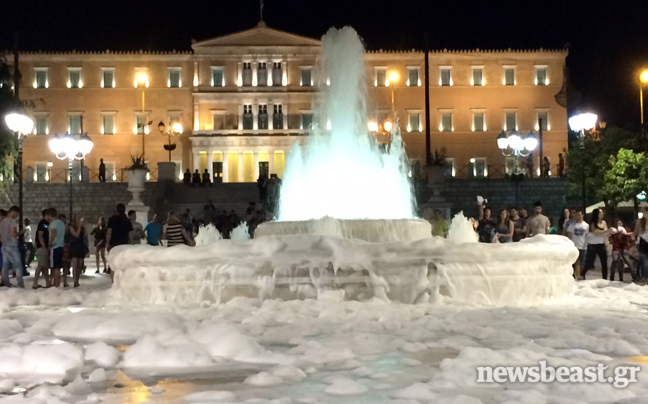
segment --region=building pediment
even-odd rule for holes
[[[209,52],[211,49],[222,47],[244,47],[248,46],[253,47],[263,46],[274,47],[317,47],[321,46],[321,41],[315,39],[289,33],[267,27],[262,20],[256,27],[251,29],[194,43],[192,47],[195,53]]]

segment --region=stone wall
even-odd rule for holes
[[[567,196],[569,184],[566,179],[558,178],[542,178],[524,179],[518,183],[518,201],[516,205],[515,192],[515,182],[509,179],[499,178],[486,178],[482,179],[445,179],[441,192],[447,203],[451,204],[451,209],[453,214],[463,210],[466,215],[472,216],[477,214],[476,196],[480,195],[488,200],[488,204],[495,212],[500,209],[517,206],[526,208],[531,212],[536,201],[541,201],[546,215],[553,219],[557,219],[564,207],[580,207],[580,201],[569,200]],[[422,204],[428,199],[432,192],[427,190],[423,192]]]
[[[73,187],[73,209],[75,213],[80,212],[85,218],[87,223],[95,223],[100,216],[108,217],[113,214],[116,204],[120,202],[126,204],[132,199],[131,193],[127,191],[127,183],[86,183],[74,182]],[[55,207],[60,214],[69,215],[69,183],[24,183],[24,216],[34,223],[40,221],[42,209],[49,207]],[[3,189],[0,196],[0,206],[6,209],[12,205],[18,205],[18,184],[13,184]],[[156,183],[147,183],[145,192],[141,195],[146,205],[153,206],[155,194]]]

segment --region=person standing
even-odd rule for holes
[[[610,237],[610,241],[612,245],[612,262],[620,262],[622,265],[612,265],[610,273],[610,280],[614,282],[615,276],[615,270],[619,269],[619,281],[623,282],[624,266],[628,265],[632,272],[632,267],[626,255],[628,249],[629,241],[633,234],[624,226],[621,219],[617,219],[615,227],[609,228],[612,234]],[[631,272],[633,277],[637,275]]]
[[[608,279],[608,257],[606,244],[610,231],[606,222],[604,219],[604,211],[601,209],[595,209],[592,214],[589,226],[589,232],[587,240],[587,248],[582,275],[584,279],[586,274],[590,269],[593,269],[596,257],[598,256],[602,269],[602,279]]]
[[[99,171],[98,178],[100,182],[105,183],[106,181],[106,167],[103,158],[101,158],[98,170]]]
[[[24,219],[24,230],[23,228],[24,235],[23,237],[25,245],[26,255],[26,260],[25,264],[28,268],[36,255],[36,248],[33,242],[32,230],[29,219]]]
[[[94,241],[96,260],[96,274],[100,273],[100,258],[102,259],[104,266],[103,273],[107,273],[107,266],[105,254],[106,248],[106,231],[107,233],[106,223],[104,217],[100,217],[98,221],[97,225],[95,225],[91,231],[91,233],[94,237]]]
[[[49,277],[49,268],[50,264],[49,253],[49,223],[51,219],[49,208],[42,211],[42,220],[37,224],[36,241],[36,247],[37,265],[32,288],[36,289],[40,287],[38,283],[41,273],[45,280],[46,286],[47,288],[51,287],[51,281]]]
[[[584,279],[583,278],[582,270],[586,254],[587,244],[587,236],[589,232],[589,225],[584,221],[582,209],[575,209],[574,212],[573,219],[565,230],[566,232],[566,236],[572,241],[579,252],[579,256],[573,266],[574,270],[574,278],[578,280]]]
[[[190,237],[186,230],[180,222],[178,217],[175,213],[171,212],[168,215],[167,222],[166,231],[164,236],[167,241],[167,247],[172,247],[178,245],[185,244],[189,244]]]
[[[83,270],[83,262],[86,254],[85,247],[85,231],[84,224],[85,220],[78,213],[73,216],[72,224],[69,227],[69,236],[70,252],[72,267],[73,284],[75,288],[80,287],[79,282],[82,270]]]
[[[495,230],[496,231],[495,238],[498,242],[503,243],[507,243],[512,242],[514,234],[514,222],[510,219],[508,211],[506,209],[502,209],[499,213],[499,215]]]
[[[512,239],[513,242],[518,242],[523,239],[526,235],[526,218],[521,217],[521,216],[518,212],[517,208],[511,208],[510,211],[509,216],[514,226],[514,231]]]
[[[566,234],[567,229],[574,219],[573,218],[570,209],[566,208],[564,208],[558,222],[558,226],[557,230],[559,234],[563,235],[567,235]]]
[[[558,177],[563,178],[565,175],[565,160],[562,154],[563,153],[559,153],[558,158],[559,159],[558,164]]]
[[[130,210],[128,213],[128,217],[131,223],[132,229],[129,234],[129,244],[136,245],[141,244],[141,240],[145,237],[144,229],[141,223],[137,222],[137,216],[136,211]]]
[[[545,235],[548,234],[549,229],[551,226],[549,218],[542,213],[542,205],[539,201],[534,204],[534,216],[527,220],[527,237],[532,237],[539,234]]]
[[[147,244],[153,246],[160,246],[160,236],[162,232],[162,225],[159,220],[157,214],[154,214],[153,221],[147,224],[144,230],[145,230],[146,234]]]
[[[108,253],[113,248],[119,245],[124,245],[129,244],[129,235],[133,228],[131,220],[125,214],[126,209],[124,204],[121,203],[116,206],[116,214],[110,217],[107,225],[106,242],[106,246]]]
[[[634,234],[635,234],[637,246],[639,254],[640,262],[639,270],[637,272],[637,283],[645,283],[648,279],[648,208],[644,207],[642,209],[643,216],[637,221]]]
[[[542,176],[546,178],[550,177],[551,166],[549,158],[546,156],[544,156],[542,166]]]
[[[2,271],[2,278],[3,286],[8,287],[12,287],[9,278],[9,271],[12,267],[16,274],[18,288],[24,288],[23,275],[23,269],[20,254],[18,247],[18,237],[20,236],[16,219],[20,212],[19,206],[12,206],[5,217],[0,222],[0,241],[2,244],[2,258],[3,262]]]
[[[61,270],[63,266],[63,254],[65,234],[65,224],[61,220],[57,218],[58,214],[55,208],[50,208],[50,215],[51,221],[49,225],[50,261],[51,277],[51,285],[55,287],[60,287],[61,277]]]
[[[529,178],[533,178],[533,172],[534,166],[533,155],[531,152],[527,158],[526,166],[527,170],[527,177]]]
[[[201,174],[200,174],[198,169],[196,169],[192,176],[192,186],[200,186],[201,182]]]
[[[492,243],[495,237],[495,233],[496,223],[492,219],[492,213],[491,209],[480,204],[479,207],[478,228],[477,229],[479,236],[479,242],[488,243]]]
[[[438,237],[447,238],[449,227],[448,221],[444,217],[443,219],[442,213],[440,209],[434,209],[433,213],[433,217],[431,218],[430,222],[432,229],[432,235]]]

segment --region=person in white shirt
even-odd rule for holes
[[[29,219],[24,219],[24,230],[23,228],[24,236],[24,243],[26,252],[26,256],[25,263],[28,268],[36,255],[36,248],[33,241],[32,234],[32,230]]]
[[[579,251],[579,256],[577,260],[574,264],[574,279],[582,279],[581,270],[586,253],[587,245],[587,236],[589,232],[589,225],[583,219],[583,214],[581,209],[575,209],[573,219],[565,230],[567,237],[571,239],[575,246]]]

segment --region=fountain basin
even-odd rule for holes
[[[408,242],[431,238],[431,226],[429,222],[420,219],[360,220],[343,220],[326,217],[318,220],[267,222],[260,224],[255,231],[255,237],[313,234],[348,239],[355,239],[370,242]]]
[[[571,266],[579,253],[567,238],[560,236],[537,236],[518,243],[500,244],[465,243],[457,244],[438,238],[427,238],[412,242],[372,242],[328,236],[299,234],[280,236],[266,236],[242,242],[223,240],[199,247],[178,246],[171,248],[144,246],[118,246],[110,252],[109,261],[115,273],[114,294],[115,302],[192,305],[219,304],[240,296],[263,299],[284,299],[331,298],[343,300],[366,300],[375,298],[406,303],[419,303],[442,300],[493,305],[525,304],[571,295],[574,285]]]

